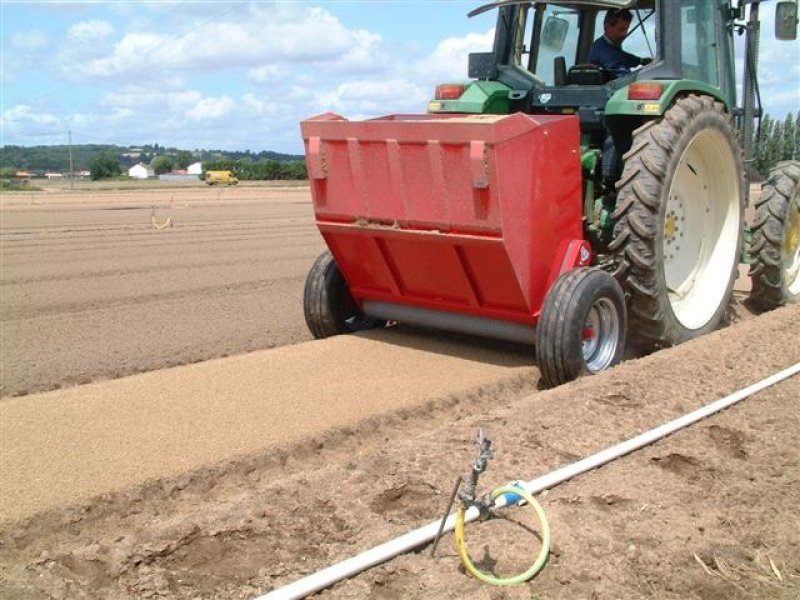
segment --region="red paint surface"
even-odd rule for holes
[[[535,324],[549,285],[561,271],[579,265],[576,250],[589,245],[582,241],[582,192],[578,118],[574,116],[488,115],[395,115],[355,123],[330,113],[302,122],[317,224],[358,302],[376,300]]]

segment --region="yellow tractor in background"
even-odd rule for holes
[[[216,171],[207,171],[205,175],[205,183],[210,186],[217,185],[236,185],[239,181],[230,170],[218,170]]]

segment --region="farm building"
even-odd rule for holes
[[[128,175],[132,178],[141,179],[145,179],[155,177],[155,172],[150,166],[140,163],[135,165],[128,170]]]

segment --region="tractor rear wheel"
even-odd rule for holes
[[[318,339],[369,329],[384,324],[363,314],[354,299],[341,272],[330,251],[325,251],[318,257],[307,276],[304,292],[304,314],[307,325],[313,336]]]
[[[785,161],[776,165],[762,189],[761,199],[756,203],[756,212],[749,252],[751,259],[750,275],[752,282],[750,300],[759,310],[769,310],[788,303],[800,303],[800,161]]]
[[[629,298],[630,337],[640,348],[646,350],[678,344],[713,330],[725,319],[729,307],[741,249],[745,187],[741,154],[730,120],[722,104],[707,96],[690,95],[677,100],[661,119],[652,121],[634,131],[632,147],[624,156],[623,174],[617,185],[618,194],[615,212],[614,239],[610,247],[617,257],[619,267],[617,274]]]
[[[593,374],[611,367],[620,361],[625,346],[626,324],[625,298],[619,283],[609,273],[593,268],[582,267],[565,272],[556,281],[546,296],[536,330],[536,351],[537,363],[545,386],[552,387],[571,381],[584,374]]]

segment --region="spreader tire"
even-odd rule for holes
[[[318,257],[307,276],[304,292],[304,314],[307,325],[313,336],[317,339],[373,328],[385,323],[365,316],[361,311],[351,295],[346,282],[330,251],[326,251]]]
[[[767,182],[763,185],[760,199],[756,204],[756,211],[749,251],[751,259],[750,273],[752,284],[750,300],[755,307],[763,311],[787,304],[800,302],[800,161],[786,161],[777,164],[770,174]]]
[[[594,268],[577,268],[560,275],[546,296],[536,331],[536,347],[537,363],[546,387],[553,387],[573,380],[584,374],[593,374],[619,363],[624,350],[626,331],[626,311],[624,294],[619,284],[612,275]]]
[[[615,253],[619,267],[617,274],[629,298],[630,341],[645,350],[675,345],[715,330],[727,315],[741,250],[745,186],[741,154],[730,120],[722,104],[707,96],[691,95],[678,99],[661,119],[651,121],[634,131],[631,149],[624,156],[624,170],[617,187],[614,239],[609,248]]]

